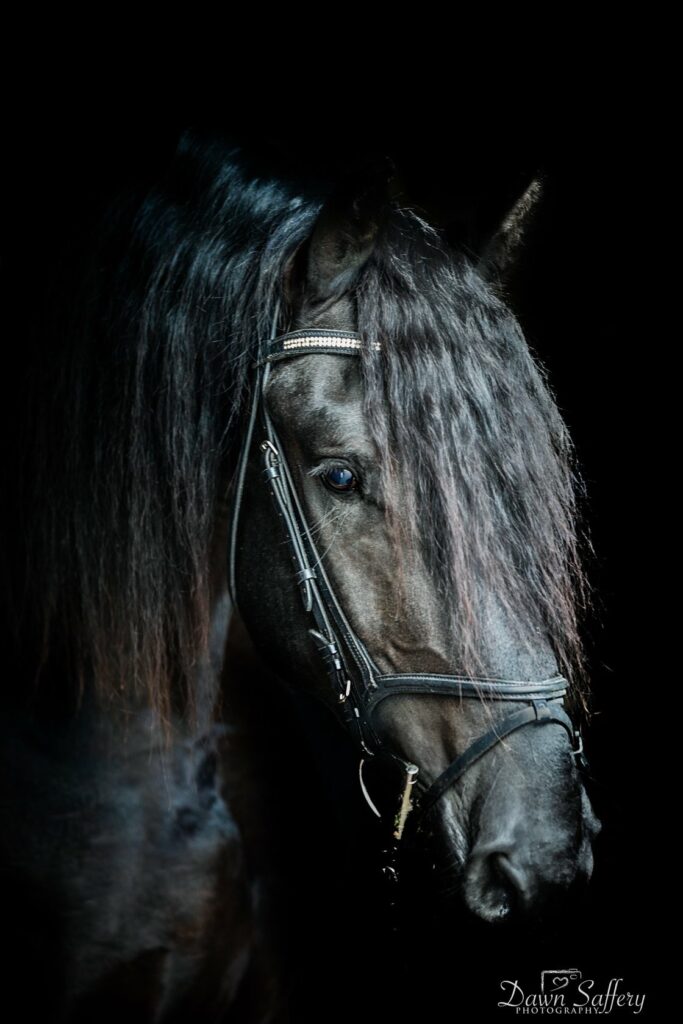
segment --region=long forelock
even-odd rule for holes
[[[585,687],[585,662],[580,636],[580,617],[590,600],[581,547],[588,537],[580,522],[583,484],[575,462],[572,443],[549,386],[544,368],[532,357],[520,327],[510,309],[493,292],[468,258],[450,251],[437,232],[412,211],[396,208],[361,278],[357,294],[359,331],[368,341],[380,341],[381,352],[368,345],[362,350],[366,413],[381,459],[388,508],[394,510],[392,529],[400,564],[408,550],[406,530],[419,545],[451,616],[459,663],[454,669],[472,675],[481,674],[485,619],[484,594],[495,594],[520,642],[533,647],[541,630],[553,649],[561,671],[581,689]]]

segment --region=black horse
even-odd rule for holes
[[[580,482],[565,425],[502,292],[505,276],[539,189],[534,181],[478,259],[452,250],[438,231],[401,200],[382,161],[333,183],[291,176],[223,139],[186,131],[164,178],[142,195],[121,196],[98,227],[68,306],[34,337],[13,450],[20,458],[7,502],[6,641],[15,681],[3,710],[2,867],[21,977],[42,977],[31,998],[44,1014],[69,1018],[210,1019],[270,1019],[278,1003],[280,918],[273,912],[283,865],[278,840],[288,790],[280,726],[289,708],[260,677],[270,671],[295,690],[318,695],[346,725],[367,768],[366,796],[388,818],[394,873],[404,848],[429,853],[444,892],[486,922],[534,915],[590,875],[596,823],[580,777],[573,724],[559,705],[569,681],[582,704],[586,675],[577,619],[588,599],[577,528]],[[228,597],[228,561],[239,615]]]

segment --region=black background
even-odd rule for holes
[[[361,123],[353,111],[332,120],[266,116],[234,100],[214,119],[160,100],[119,105],[88,103],[84,94],[80,105],[47,99],[38,109],[13,111],[6,133],[5,225],[8,280],[34,282],[6,299],[20,322],[22,302],[40,302],[41,267],[61,257],[62,246],[72,244],[91,215],[121,186],[154,177],[172,155],[179,131],[187,124],[217,125],[239,140],[265,145],[314,166],[328,167],[376,151],[392,155],[411,201],[469,246],[485,236],[537,171],[544,174],[546,195],[515,278],[514,307],[531,346],[549,370],[551,384],[574,439],[590,498],[589,518],[597,559],[591,574],[601,606],[588,631],[595,711],[586,743],[594,777],[592,796],[603,825],[590,897],[546,946],[530,945],[527,957],[493,942],[459,980],[456,962],[435,958],[441,978],[448,971],[454,1018],[464,1007],[488,1012],[498,997],[497,981],[519,965],[531,988],[543,968],[572,966],[597,979],[624,978],[624,987],[647,994],[646,1016],[661,997],[662,980],[655,968],[659,915],[667,910],[676,865],[675,846],[652,810],[660,781],[660,746],[672,732],[654,692],[659,688],[650,652],[659,644],[644,567],[651,556],[646,507],[658,491],[647,424],[657,413],[646,371],[658,340],[640,334],[635,313],[649,303],[643,272],[649,262],[650,198],[656,186],[657,159],[627,112],[608,103],[571,106],[558,115],[458,119],[437,115],[428,103]],[[373,969],[350,954],[331,971],[344,989]],[[452,958],[461,954],[468,935],[418,935],[418,944],[446,946]],[[438,979],[425,972],[414,985],[428,1002]],[[339,945],[351,949],[358,936],[347,922]],[[313,965],[320,973],[318,998],[326,1002],[324,964]],[[6,383],[11,387],[11,338]],[[331,1011],[321,1009],[319,1020],[333,1019]]]

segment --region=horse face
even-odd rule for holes
[[[456,645],[446,608],[417,551],[398,564],[387,526],[389,511],[400,519],[401,508],[387,509],[379,484],[382,453],[375,449],[364,419],[359,366],[354,358],[306,355],[274,365],[265,399],[332,585],[349,620],[382,673],[453,673]],[[436,847],[449,889],[460,891],[473,913],[490,922],[545,907],[592,871],[591,841],[599,827],[579,777],[564,729],[546,727],[519,730],[477,762],[444,796],[433,814]],[[257,433],[246,484],[238,577],[238,600],[249,631],[262,649],[275,658],[277,670],[296,685],[304,685],[334,706],[337,700],[308,630],[309,622],[301,608],[284,534],[260,471]],[[506,712],[473,699],[464,701],[452,697],[396,696],[380,705],[376,715],[376,728],[393,750],[420,767],[420,778],[429,783]],[[551,649],[540,641],[520,651],[493,594],[481,594],[486,609],[483,660],[489,677],[540,681],[558,672]]]

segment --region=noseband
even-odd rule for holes
[[[560,675],[538,682],[518,681],[433,674],[382,674],[348,621],[332,587],[316,546],[280,441],[266,407],[265,392],[272,363],[306,354],[357,357],[364,343],[360,333],[319,329],[294,331],[270,338],[254,366],[255,376],[247,428],[238,463],[229,540],[229,588],[236,607],[236,565],[239,520],[248,460],[257,423],[262,434],[263,479],[269,488],[288,543],[301,600],[311,623],[308,631],[325,666],[337,703],[338,713],[358,745],[361,755],[359,773],[362,791],[373,812],[381,817],[365,786],[362,767],[368,759],[382,756],[400,765],[404,780],[392,828],[392,858],[387,870],[396,878],[395,860],[409,814],[418,831],[423,827],[426,815],[471,766],[504,739],[524,726],[558,725],[568,733],[573,755],[583,765],[582,739],[562,705],[569,683]],[[512,711],[459,755],[416,799],[412,791],[420,770],[388,749],[375,730],[374,715],[379,704],[396,695],[432,695],[461,698],[483,698],[516,706]]]

